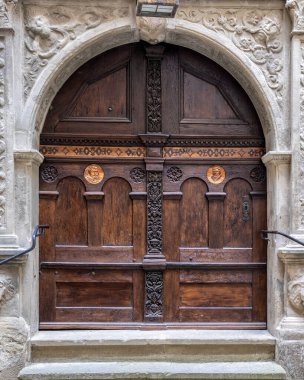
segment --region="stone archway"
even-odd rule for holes
[[[71,38],[66,32],[65,27],[58,28],[54,19],[48,17],[43,9],[35,9],[33,14],[27,13],[26,23],[28,31],[26,38],[30,55],[39,56],[43,47],[41,39],[41,27],[50,36],[55,33],[61,42],[51,52],[50,56],[43,57],[37,76],[31,84],[23,111],[17,124],[15,139],[16,176],[27,167],[32,169],[32,183],[27,182],[28,192],[35,194],[37,190],[37,165],[41,159],[36,151],[38,146],[39,136],[46,114],[56,93],[70,75],[82,64],[98,54],[113,47],[137,41],[141,38],[149,40],[150,32],[154,27],[148,22],[136,21],[130,3],[125,13],[116,14],[110,11],[108,19],[93,24],[80,31],[76,38]],[[257,64],[233,39],[234,31],[227,35],[207,26],[201,18],[192,18],[190,10],[185,16],[163,22],[152,42],[162,41],[187,47],[204,54],[226,68],[239,82],[248,94],[256,108],[262,123],[268,151],[284,150],[289,143],[283,128],[276,83],[280,74],[280,66],[279,62],[280,50],[271,53],[271,60]],[[269,209],[277,209],[277,173],[282,171],[281,163],[286,174],[289,169],[288,157],[282,155],[268,156],[267,160],[276,163],[270,167],[269,182],[270,193],[268,201]],[[276,26],[267,35],[268,26],[273,25],[271,12],[266,11],[257,17],[262,34],[262,51],[267,50],[266,42],[270,37],[275,39],[278,32]],[[282,275],[276,271],[272,271],[269,277],[270,286],[268,287],[270,296],[282,305],[283,300],[278,292],[273,280]],[[246,35],[254,38],[256,32],[247,25],[240,10],[235,22]],[[281,315],[281,308],[270,310],[270,327],[273,331]],[[32,315],[30,323],[35,331],[37,327],[37,299],[32,297]],[[37,199],[34,195],[32,202],[27,203],[28,213],[32,215],[32,220],[37,220]],[[269,211],[268,216],[268,226],[276,226],[277,220]],[[38,274],[30,269],[31,265],[29,260],[25,279]],[[16,222],[21,235],[27,234],[21,220]],[[61,7],[59,13],[66,14],[68,7]],[[80,14],[86,10],[84,6],[79,9]],[[30,75],[31,65],[25,69]],[[277,258],[273,257],[274,263],[277,268]],[[37,283],[33,287],[37,292]],[[33,267],[37,269],[37,261]],[[271,78],[274,84],[272,89]]]

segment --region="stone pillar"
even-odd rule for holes
[[[290,183],[285,195],[290,194],[290,213],[291,217],[290,232],[295,238],[304,241],[304,12],[304,0],[286,0],[286,7],[290,14],[292,23],[291,40],[291,72],[290,95],[290,118],[292,159]],[[283,294],[283,317],[278,328],[277,360],[284,366],[290,379],[297,379],[304,378],[304,369],[302,365],[304,358],[304,247],[289,240],[285,240],[278,251],[284,269]]]
[[[269,151],[262,159],[267,169],[267,213],[268,217],[267,224],[269,230],[289,231],[290,217],[289,218],[290,210],[289,190],[290,182],[290,174],[291,152],[279,152]],[[283,316],[283,288],[284,276],[283,267],[278,257],[278,248],[285,244],[283,239],[278,235],[269,235],[268,254],[268,314],[268,328],[273,335],[277,335],[277,328]]]

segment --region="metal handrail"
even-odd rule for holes
[[[265,240],[269,241],[268,234],[277,234],[282,236],[299,244],[303,246],[304,246],[304,242],[301,241],[297,239],[292,237],[292,236],[286,234],[279,231],[273,230],[274,231],[268,230],[262,230],[261,233],[261,237],[264,241]]]
[[[21,256],[22,256],[31,251],[36,247],[36,241],[37,237],[44,235],[45,235],[45,229],[49,228],[49,225],[37,225],[34,230],[32,236],[32,245],[27,249],[15,255],[1,261],[0,262],[0,266],[13,260]]]

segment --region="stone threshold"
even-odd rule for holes
[[[175,345],[209,345],[222,344],[220,345],[243,344],[268,345],[274,346],[276,342],[276,338],[271,335],[268,331],[262,330],[202,330],[189,329],[185,330],[97,330],[77,330],[55,331],[40,331],[31,338],[31,344],[33,347],[46,346],[57,346],[59,342],[61,346],[72,346],[88,344],[89,345],[137,345],[141,343],[152,345],[154,344]]]
[[[30,365],[22,370],[19,375],[20,380],[72,380],[131,379],[196,379],[205,380],[209,379],[226,380],[230,379],[247,380],[251,379],[258,380],[284,380],[286,375],[282,367],[272,362],[237,362],[231,363],[227,362],[215,363],[191,363],[169,362],[118,362],[98,363],[90,362],[88,363],[43,363]]]

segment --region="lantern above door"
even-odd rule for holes
[[[175,15],[179,4],[179,0],[162,0],[158,1],[156,0],[138,0],[137,2],[136,15],[144,17],[160,17],[173,18]]]

